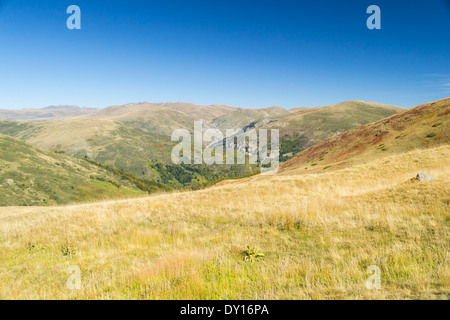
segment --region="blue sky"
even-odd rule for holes
[[[155,102],[181,101],[202,104],[220,104],[256,108],[277,105],[288,108],[326,105],[354,99],[372,101],[409,107],[450,96],[450,0],[411,1],[395,0],[290,1],[242,0],[187,0],[135,1],[57,0],[35,1],[0,0],[0,108],[44,107],[51,105],[72,105],[98,107],[144,101]],[[67,30],[67,7],[73,3],[81,8],[82,30]],[[368,30],[366,8],[373,3],[381,7],[381,30]]]

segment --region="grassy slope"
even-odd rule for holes
[[[450,143],[450,98],[429,103],[413,108],[379,121],[350,130],[316,145],[301,153],[283,166],[283,170],[295,170],[299,173],[303,170],[316,170],[330,169],[349,165],[353,162],[367,161],[373,158],[394,154],[419,148],[427,148]]]
[[[232,111],[236,108],[232,107],[219,105],[206,106],[180,102],[176,103],[151,103],[146,102],[142,103],[112,106],[99,110],[93,114],[87,116],[93,118],[97,118],[119,120],[123,121],[126,120],[140,120],[147,117],[156,118],[159,116],[164,116],[164,112],[174,111],[195,117],[210,120]]]
[[[0,208],[0,298],[121,299],[125,298],[140,299],[282,299],[367,298],[371,299],[402,298],[416,299],[449,298],[450,286],[449,244],[450,220],[449,167],[450,147],[445,146],[426,150],[417,150],[345,169],[319,174],[260,177],[230,182],[203,191],[152,196],[148,198],[60,208]],[[372,264],[381,268],[381,290],[366,289],[367,268]],[[68,265],[80,266],[81,272],[81,290],[66,289]],[[248,246],[259,249],[266,257],[254,262],[244,262],[242,253]],[[436,179],[429,183],[409,181],[419,171],[427,171]]]
[[[172,122],[176,123],[178,117],[189,117],[201,118],[211,120],[224,114],[233,111],[234,107],[219,105],[206,106],[180,102],[174,103],[152,103],[145,102],[141,103],[132,103],[124,105],[111,106],[103,109],[81,108],[74,106],[56,106],[38,109],[24,109],[14,110],[0,109],[0,120],[31,121],[53,121],[83,119],[102,119],[126,121],[135,121],[140,122],[144,118],[151,119],[164,126]],[[161,117],[165,117],[167,121],[161,121]],[[167,117],[169,115],[176,115],[175,118]]]
[[[86,119],[105,119],[119,121],[142,129],[146,131],[170,136],[175,129],[182,129],[193,130],[194,121],[202,119],[208,121],[234,110],[234,107],[223,106],[219,105],[215,106],[204,106],[186,103],[161,103],[157,104],[151,103],[141,103],[125,105],[113,106],[106,108],[85,116]]]
[[[150,160],[170,161],[170,154],[173,144],[168,136],[164,136],[154,133],[148,133],[138,128],[110,120],[68,120],[62,121],[35,123],[29,123],[0,121],[0,133],[7,134],[25,141],[39,148],[51,151],[60,150],[77,157],[87,157],[101,163],[118,168],[144,178],[152,178],[154,175],[147,165]]]
[[[271,120],[280,118],[288,115],[291,113],[289,111],[281,107],[268,107],[270,108],[258,109],[247,109],[239,108],[225,114],[212,120],[211,125],[224,131],[227,129],[234,129],[236,130],[241,129],[248,125],[252,123],[258,123],[266,119],[270,119]]]
[[[48,107],[39,109],[34,108],[30,109],[16,109],[10,110],[4,109],[0,109],[0,119],[3,120],[30,121],[41,121],[58,120],[69,119],[79,117],[90,113],[95,112],[96,109],[88,108],[82,108],[74,106],[52,106]]]
[[[76,159],[60,154],[54,154],[39,150],[19,140],[0,134],[0,206],[46,205],[96,201],[106,199],[131,197],[145,194],[132,185],[107,172],[80,159]]]
[[[302,109],[265,126],[268,128],[279,128],[282,136],[285,133],[291,134],[297,132],[307,135],[310,140],[314,143],[325,140],[337,132],[343,132],[358,126],[376,121],[405,110],[404,108],[381,104],[372,102],[356,101],[349,101],[338,104],[329,106],[313,108]]]

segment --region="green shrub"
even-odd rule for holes
[[[64,245],[62,246],[61,247],[61,251],[63,255],[71,258],[75,255],[77,250],[76,248],[69,245]]]
[[[132,183],[139,189],[148,193],[151,193],[159,191],[171,191],[172,189],[170,186],[152,181],[144,180],[146,179],[141,179],[137,177],[130,173],[107,166],[88,159],[84,160],[110,172],[120,177],[121,179],[130,181]],[[120,185],[112,181],[106,181],[111,183],[117,187],[120,187]],[[98,177],[97,180],[104,181],[105,179]]]
[[[248,246],[247,245],[247,249],[242,252],[242,253],[244,256],[243,260],[246,262],[250,262],[257,261],[265,256],[264,254],[259,251],[260,250],[256,248],[252,248]]]

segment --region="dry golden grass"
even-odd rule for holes
[[[399,155],[393,155],[345,169],[317,174],[295,174],[289,171],[276,176],[259,176],[237,181],[227,181],[207,190],[157,195],[139,199],[72,206],[45,208],[0,208],[0,298],[7,299],[302,299],[447,299],[450,293],[449,238],[450,227],[449,146],[442,146],[434,149],[413,151]],[[366,268],[376,264],[381,270],[381,290],[370,290],[364,285],[369,276]],[[66,287],[68,266],[79,266],[81,270],[81,290],[71,290]],[[265,256],[257,261],[244,263],[242,252],[248,246],[259,249]],[[410,181],[420,170],[435,177],[431,182]]]

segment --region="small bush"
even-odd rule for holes
[[[76,254],[76,248],[69,245],[65,245],[61,247],[61,251],[63,255],[63,256],[67,256],[71,258]]]
[[[27,250],[30,252],[35,251],[42,250],[45,248],[41,245],[39,245],[35,243],[31,242],[30,241],[27,245]]]
[[[244,259],[242,259],[246,262],[250,262],[257,261],[265,256],[264,254],[259,251],[260,250],[256,248],[252,248],[248,246],[246,247],[248,248],[241,253],[244,255]]]
[[[436,136],[436,134],[434,133],[430,133],[425,137],[429,138],[432,138]]]

